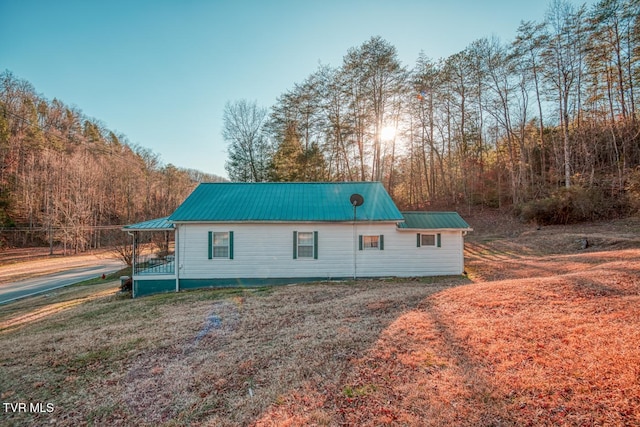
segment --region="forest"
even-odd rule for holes
[[[543,223],[579,221],[627,214],[640,207],[640,130],[638,119],[640,72],[640,3],[636,0],[601,0],[590,8],[556,0],[549,5],[543,22],[521,22],[514,40],[504,42],[494,37],[483,37],[449,58],[434,60],[422,52],[412,67],[400,63],[395,46],[380,37],[374,37],[347,51],[340,66],[321,65],[305,79],[284,92],[269,110],[245,99],[228,102],[224,112],[224,135],[230,149],[226,169],[232,181],[381,180],[401,209],[449,208],[467,212],[476,207],[510,208],[524,219]]]
[[[542,22],[522,21],[514,40],[504,41],[489,36],[472,42],[464,50],[446,58],[432,59],[422,52],[411,66],[401,63],[395,46],[377,35],[348,50],[339,66],[321,65],[304,80],[293,84],[268,108],[246,99],[228,101],[223,113],[223,134],[228,153],[226,168],[230,181],[381,181],[401,209],[419,210],[438,209],[459,210],[462,214],[487,207],[511,211],[525,221],[563,223],[628,215],[640,209],[640,129],[638,106],[640,79],[640,0],[602,0],[589,7],[575,5],[565,0],[552,0]],[[224,178],[163,164],[158,155],[146,148],[135,145],[80,110],[39,95],[29,82],[19,79],[7,69],[0,77],[0,247],[42,245],[76,252],[107,245],[123,224],[169,215],[199,182],[220,180]]]
[[[29,82],[16,78],[9,70],[0,74],[0,249],[7,246],[23,247],[40,246],[61,247],[64,253],[74,253],[112,245],[119,242],[126,235],[120,230],[123,225],[168,215],[184,200],[198,182],[220,181],[221,177],[162,163],[159,156],[150,150],[130,143],[124,135],[114,133],[97,120],[87,117],[78,109],[67,106],[57,99],[50,101],[39,95]]]

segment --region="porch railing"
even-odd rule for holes
[[[137,256],[136,263],[134,264],[133,273],[135,275],[171,275],[175,274],[175,258],[172,254],[165,257],[160,258],[154,255],[144,255],[142,256]]]

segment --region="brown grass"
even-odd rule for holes
[[[601,270],[533,280],[512,280],[467,286],[441,293],[427,300],[422,308],[403,316],[386,331],[391,337],[384,336],[373,353],[364,358],[365,366],[376,364],[381,370],[365,381],[385,385],[373,401],[375,408],[384,402],[397,422],[422,425],[433,419],[432,425],[637,425],[640,421],[640,363],[638,318],[640,314],[640,286],[638,264],[640,252],[636,251],[636,268],[613,274],[604,266]],[[366,410],[352,413],[354,424],[365,424],[371,419]],[[383,381],[399,373],[399,380]],[[362,375],[357,371],[353,381],[361,380]]]
[[[387,326],[402,313],[415,307],[426,297],[464,279],[431,282],[421,281],[402,283],[386,281],[289,286],[268,289],[207,291],[160,295],[134,300],[120,300],[114,297],[92,300],[0,334],[0,382],[3,402],[38,401],[55,403],[54,415],[2,414],[9,424],[21,425],[27,421],[46,422],[53,418],[58,425],[75,425],[84,423],[142,425],[175,424],[246,425],[258,418],[274,403],[281,402],[310,384],[319,389],[335,389],[350,368],[352,360],[367,350]]]
[[[31,323],[72,308],[80,304],[82,304],[93,299],[101,298],[115,293],[117,291],[110,289],[103,291],[99,291],[90,296],[82,298],[74,298],[73,300],[50,304],[45,307],[39,309],[35,309],[25,314],[13,317],[6,321],[0,323],[0,331],[3,331],[19,327],[25,324]]]
[[[128,300],[110,296],[64,305],[69,297],[40,304],[31,318],[25,305],[0,318],[10,328],[0,332],[0,396],[3,402],[53,402],[54,414],[0,414],[0,424],[113,425],[291,426],[310,425],[640,425],[640,244],[622,231],[638,226],[634,221],[621,224],[604,224],[587,229],[561,228],[509,230],[509,235],[483,233],[470,238],[467,266],[471,279],[449,278],[430,281],[366,281],[243,290],[198,291]],[[583,252],[574,245],[576,236],[588,235],[597,244]]]

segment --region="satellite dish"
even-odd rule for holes
[[[359,194],[355,193],[350,196],[350,203],[355,207],[361,206],[364,202],[364,197]]]

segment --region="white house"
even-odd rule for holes
[[[400,212],[382,185],[376,182],[341,182],[334,183],[201,183],[171,216],[128,226],[123,229],[135,236],[142,231],[162,231],[175,233],[174,255],[168,257],[147,259],[143,264],[137,255],[133,275],[133,296],[192,288],[294,283],[303,281],[374,277],[400,277],[458,275],[464,272],[463,246],[465,233],[472,229],[456,212]]]

